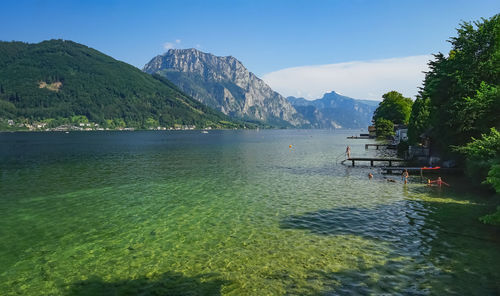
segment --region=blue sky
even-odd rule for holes
[[[26,1],[20,0],[3,3],[0,21],[0,40],[34,42],[56,38],[68,39],[87,45],[140,68],[153,57],[164,52],[169,47],[185,48],[196,47],[203,51],[223,56],[231,55],[241,60],[248,69],[261,77],[292,67],[335,64],[423,56],[441,51],[446,53],[450,48],[446,40],[455,34],[455,29],[461,21],[472,21],[484,17],[488,18],[500,12],[500,1],[366,1],[362,0],[300,1],[287,0],[245,1],[84,1]]]

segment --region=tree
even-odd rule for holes
[[[382,118],[380,118],[375,121],[375,124],[377,137],[382,138],[386,138],[394,135],[394,125],[392,121]]]
[[[499,126],[500,117],[498,116],[500,75],[500,13],[491,18],[472,23],[463,22],[457,30],[458,36],[450,39],[452,49],[447,57],[441,53],[434,55],[435,59],[429,63],[430,70],[426,75],[420,97],[430,98],[430,119],[433,130],[433,140],[443,152],[449,152],[452,146],[463,145],[472,137],[477,137],[486,132],[492,127]]]
[[[476,139],[472,138],[472,141],[461,147],[455,147],[454,149],[467,156],[467,174],[478,182],[482,182],[482,184],[490,185],[499,195],[500,191],[500,133],[495,128],[491,128],[489,134],[483,134],[480,139]],[[479,218],[483,223],[496,225],[500,225],[500,205],[496,212]]]
[[[382,96],[383,100],[376,109],[374,113],[374,120],[376,121],[381,118],[383,118],[391,121],[395,124],[408,124],[408,122],[413,102],[410,98],[405,97],[400,93],[396,91],[390,91]]]
[[[454,106],[456,113],[457,124],[460,131],[467,136],[474,136],[493,127],[499,128],[500,121],[498,117],[500,113],[500,87],[497,87],[489,85],[482,81],[474,97],[467,97],[455,103]]]
[[[159,121],[154,119],[154,118],[149,117],[148,119],[147,117],[145,124],[144,124],[146,128],[155,128],[159,126]]]
[[[417,98],[413,104],[409,120],[408,127],[408,140],[410,145],[416,144],[419,140],[420,135],[428,129],[430,125],[430,100],[427,98]]]
[[[472,138],[472,141],[463,146],[458,147],[454,147],[454,150],[466,156],[467,160],[467,174],[472,178],[482,183],[486,178],[485,184],[489,184],[496,188],[499,185],[495,183],[497,179],[497,170],[496,166],[500,164],[500,132],[493,128],[491,128],[489,134],[482,134],[481,138],[478,139]]]
[[[495,190],[496,192],[500,194],[500,164],[493,164],[488,172],[488,175],[485,182],[483,183],[491,185]]]

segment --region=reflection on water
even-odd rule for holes
[[[162,295],[168,291],[177,295],[272,295],[365,294],[468,294],[483,295],[500,293],[499,231],[479,223],[477,217],[491,211],[490,200],[461,194],[460,182],[452,180],[454,187],[440,190],[419,184],[419,178],[411,178],[409,185],[387,182],[376,168],[364,167],[349,168],[335,162],[348,143],[356,156],[372,155],[379,152],[364,149],[365,140],[346,140],[352,132],[284,130],[280,131],[211,131],[207,134],[192,132],[10,133],[0,135],[0,290],[7,295],[133,295],[137,294]],[[368,181],[367,172],[374,172],[375,178]]]

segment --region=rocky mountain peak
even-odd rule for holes
[[[190,49],[170,49],[165,53],[152,59],[143,69],[146,73],[163,75],[174,83],[185,92],[189,94],[198,100],[231,116],[239,118],[265,121],[273,124],[299,126],[305,122],[286,99],[271,89],[267,84],[252,73],[248,71],[240,61],[231,56],[221,57],[192,48]]]
[[[248,72],[241,62],[231,56],[219,57],[212,54],[203,52],[194,48],[189,49],[171,49],[163,54],[156,57],[143,68],[143,71],[150,73],[157,71],[160,69],[169,69],[176,70],[181,72],[198,74],[208,79],[213,79],[219,81],[226,79],[239,79],[247,77],[237,77],[237,74]]]

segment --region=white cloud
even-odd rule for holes
[[[180,39],[177,39],[173,42],[166,42],[163,44],[163,48],[166,50],[177,48],[177,46],[181,44],[181,40]]]
[[[285,96],[305,97],[307,99],[314,99],[321,98],[324,93],[332,91],[354,98],[363,99],[381,100],[381,96],[388,91],[395,90],[408,97],[414,97],[422,83],[425,76],[423,72],[428,70],[427,62],[432,59],[431,55],[415,56],[367,61],[358,61],[342,63],[288,68],[265,74],[262,79],[276,91]]]

